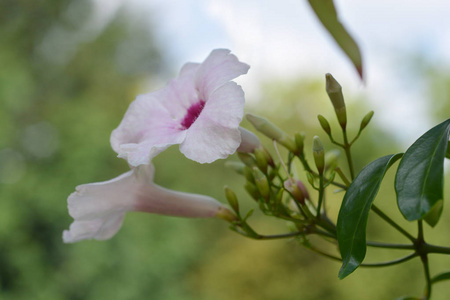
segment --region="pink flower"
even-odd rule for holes
[[[209,163],[234,153],[241,143],[241,135],[238,128],[243,116],[244,98],[244,93],[241,87],[230,80],[247,73],[249,66],[240,62],[229,50],[219,49],[212,51],[203,63],[188,63],[184,65],[178,77],[168,83],[166,87],[152,93],[138,96],[130,105],[120,125],[112,132],[111,139],[112,148],[118,153],[118,157],[126,159],[131,166],[136,166],[149,163],[152,158],[172,145],[180,143],[180,150],[186,157],[201,163]]]
[[[74,218],[74,222],[70,225],[70,229],[63,232],[63,240],[67,243],[71,243],[86,239],[92,239],[103,240],[111,238],[120,228],[127,211],[136,211],[175,216],[202,218],[207,217],[218,217],[231,221],[233,218],[228,209],[216,200],[208,196],[178,192],[163,188],[153,183],[154,169],[153,164],[138,167],[109,181],[81,185],[76,187],[76,191],[68,197],[68,204],[69,214]]]

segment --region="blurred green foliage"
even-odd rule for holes
[[[109,241],[88,241],[67,245],[62,243],[61,234],[72,221],[67,212],[66,199],[78,184],[108,180],[129,169],[124,161],[116,158],[109,144],[109,134],[119,123],[129,104],[140,91],[143,83],[165,71],[159,48],[147,23],[138,22],[124,10],[120,10],[107,21],[99,22],[102,11],[86,0],[41,0],[33,1],[3,0],[0,14],[0,300],[27,299],[150,299],[155,300],[228,299],[386,299],[411,292],[419,294],[423,283],[419,263],[409,262],[403,266],[375,270],[361,269],[343,281],[336,279],[340,264],[327,260],[299,247],[294,241],[258,241],[248,240],[229,231],[225,223],[214,220],[191,220],[136,213],[128,214],[120,232]],[[321,112],[337,128],[333,112],[324,90],[324,79],[312,79],[308,81],[268,83],[257,105],[248,105],[248,110],[267,117],[291,134],[300,130],[307,133],[306,149],[311,149],[312,136],[319,132],[323,142],[327,140],[320,130],[316,117]],[[156,182],[168,188],[210,195],[225,202],[222,187],[226,184],[236,191],[244,209],[256,208],[241,188],[244,180],[223,166],[223,160],[204,166],[185,159],[175,146],[155,158]],[[395,148],[393,138],[370,125],[354,150],[357,170],[379,155],[385,155],[391,145]],[[279,233],[287,230],[283,222],[269,222],[257,212],[251,221],[261,233]],[[369,109],[361,106],[362,101],[349,101],[350,130],[357,130],[360,120]],[[396,215],[392,186],[385,185],[380,192],[379,205]],[[384,239],[387,227],[375,218],[369,220],[369,236],[373,239]],[[326,203],[337,213],[341,194],[329,194]],[[389,259],[393,253],[375,253],[378,258]],[[445,217],[437,231],[441,230],[450,224]],[[273,154],[271,143],[266,145]],[[333,147],[325,143],[326,150]],[[330,252],[337,250],[328,246]]]

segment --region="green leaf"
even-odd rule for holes
[[[365,167],[358,175],[349,187],[344,197],[337,220],[337,236],[341,255],[343,263],[338,275],[340,279],[343,279],[359,267],[365,256],[366,252],[366,231],[367,221],[370,209],[379,189],[380,185],[385,174],[389,167],[403,155],[401,154],[383,156]]]
[[[450,159],[450,141],[448,141],[447,151],[446,154],[446,158]]]
[[[419,298],[410,296],[402,296],[402,297],[395,299],[398,300],[420,300],[423,298]]]
[[[307,0],[320,21],[326,29],[332,36],[337,43],[347,56],[349,57],[357,71],[362,80],[363,77],[363,73],[361,53],[357,44],[344,27],[339,20],[337,14],[334,4],[332,0]]]
[[[450,119],[449,119],[431,129],[423,135],[407,150],[400,163],[396,174],[395,185],[398,206],[403,215],[407,220],[411,221],[423,219],[432,226],[436,225],[442,212],[443,190],[443,164],[448,145],[448,140],[450,128]]]
[[[450,271],[446,271],[448,272],[441,273],[433,277],[431,280],[432,283],[435,283],[446,280],[450,280]]]

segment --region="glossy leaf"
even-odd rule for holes
[[[431,280],[432,283],[435,283],[446,280],[450,280],[450,271],[446,271],[448,272],[441,273],[433,277]]]
[[[326,29],[332,36],[339,46],[350,59],[357,71],[362,80],[363,77],[363,73],[361,53],[357,44],[342,24],[339,19],[336,11],[335,6],[332,0],[307,0],[320,21]]]
[[[450,140],[448,143],[446,155],[446,158],[450,159]]]
[[[370,209],[379,189],[380,185],[385,174],[389,167],[403,155],[401,154],[395,154],[382,157],[374,161],[365,167],[358,175],[349,187],[344,197],[338,217],[337,226],[337,236],[341,255],[343,263],[338,275],[341,280],[354,271],[360,265],[364,258],[366,253],[366,231],[367,221]]]
[[[411,221],[423,219],[433,227],[438,221],[442,211],[443,191],[443,164],[448,145],[448,140],[450,128],[450,118],[444,122],[434,127],[423,135],[407,150],[400,163],[396,174],[395,187],[398,206],[403,215],[407,220]]]

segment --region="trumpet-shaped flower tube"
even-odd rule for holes
[[[120,125],[112,132],[111,139],[112,148],[118,153],[118,157],[126,159],[131,166],[137,166],[141,164],[149,164],[152,158],[172,145],[179,144],[181,152],[188,158],[201,163],[209,163],[234,153],[241,143],[241,134],[239,130],[239,125],[243,116],[244,100],[244,93],[241,87],[230,80],[247,73],[249,66],[239,61],[229,50],[221,49],[215,49],[201,64],[195,63],[188,63],[184,65],[178,77],[169,82],[167,86],[159,90],[148,94],[140,95],[131,103]]]
[[[132,211],[145,212],[166,215],[197,218],[218,217],[229,220],[233,218],[222,204],[213,198],[207,196],[174,191],[163,188],[153,183],[154,169],[153,164],[138,167],[109,181],[81,185],[76,187],[76,191],[69,196],[68,201],[69,213],[75,221],[70,225],[70,229],[63,232],[63,239],[66,244],[86,239],[92,239],[103,240],[111,238],[120,229],[126,212]]]

